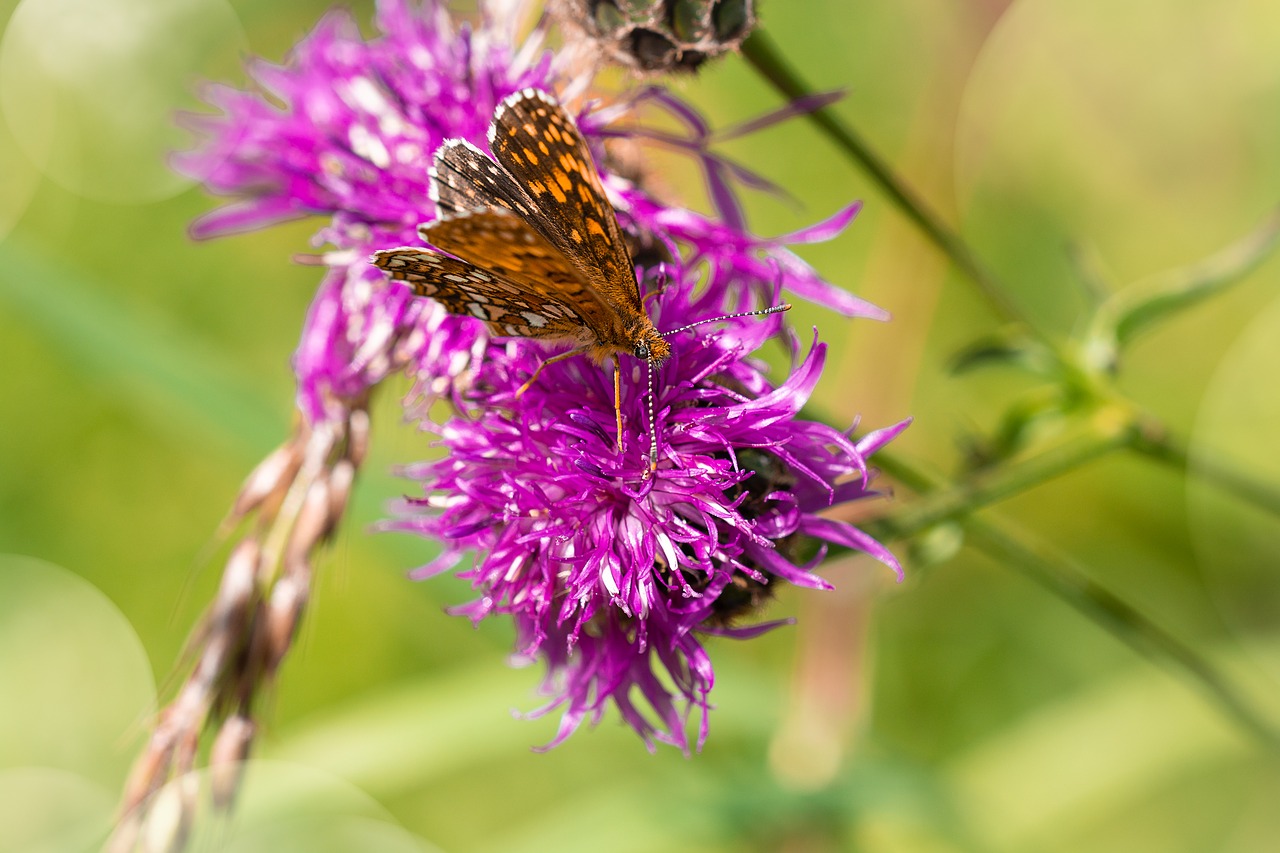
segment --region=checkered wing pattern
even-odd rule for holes
[[[670,356],[670,344],[658,333],[641,305],[633,264],[614,213],[595,170],[590,150],[571,118],[553,99],[538,90],[526,89],[505,99],[498,107],[488,133],[494,160],[463,139],[448,140],[437,150],[431,171],[431,191],[438,218],[419,229],[423,240],[441,251],[406,248],[377,252],[372,261],[393,278],[409,283],[419,294],[436,300],[452,313],[480,318],[497,335],[573,341],[576,347],[552,360],[583,353],[599,363],[614,357],[614,403],[620,452],[623,448],[623,421],[617,355],[628,352],[655,365]],[[650,472],[657,467],[657,437],[651,430]],[[518,394],[537,378],[540,366]],[[650,394],[650,425],[654,419]]]
[[[553,246],[570,260],[606,302],[625,317],[642,314],[635,272],[613,210],[604,193],[587,144],[569,116],[552,98],[537,90],[525,90],[506,99],[497,109],[488,136],[497,163],[512,177],[532,206],[526,220]]]
[[[530,217],[534,205],[513,177],[471,143],[462,139],[453,139],[445,141],[436,152],[430,172],[432,198],[435,203],[438,218],[443,219],[493,207],[500,207],[512,210],[522,217]]]
[[[422,238],[441,253],[406,247],[376,254],[375,264],[456,313],[480,318],[498,335],[570,339],[597,363],[623,352],[662,361],[671,347],[656,331],[641,306],[632,262],[613,210],[605,196],[587,145],[571,118],[549,95],[527,88],[505,99],[497,108],[488,134],[496,161],[464,139],[449,140],[439,148],[433,160],[431,188],[438,219],[419,228]]]
[[[393,278],[408,283],[418,294],[438,301],[451,313],[474,317],[485,322],[495,335],[550,339],[581,339],[588,322],[574,306],[534,290],[521,283],[473,264],[432,251],[413,248],[400,248],[376,252],[372,261]]]

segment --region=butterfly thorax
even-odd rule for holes
[[[630,355],[642,360],[660,363],[670,356],[671,350],[670,344],[659,334],[645,315],[628,324],[620,323],[609,329],[607,334],[582,341],[581,351],[598,364],[602,364],[607,360],[623,354]]]

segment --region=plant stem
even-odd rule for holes
[[[937,213],[906,184],[857,132],[843,121],[827,106],[805,114],[850,160],[863,169],[890,198],[959,269],[966,274],[1001,319],[1020,324],[1039,337],[1061,358],[1066,358],[1060,346],[1044,337],[1031,325],[1026,316],[1007,295],[1007,289],[991,271],[981,263],[962,238],[945,224]],[[1148,417],[1143,420],[1153,424],[1155,438],[1135,439],[1131,448],[1149,457],[1186,470],[1238,497],[1280,516],[1280,488],[1260,481],[1216,459],[1199,457],[1194,466],[1188,467],[1186,450],[1169,438],[1154,420]],[[758,30],[743,45],[743,55],[762,77],[783,95],[793,100],[813,96],[813,89],[800,78],[765,32]],[[1273,240],[1274,234],[1267,230],[1263,236]],[[1249,264],[1257,263],[1251,254]]]
[[[998,521],[970,518],[965,523],[967,541],[998,561],[1013,567],[1112,633],[1142,655],[1186,677],[1213,703],[1246,732],[1273,750],[1280,750],[1280,731],[1252,707],[1214,666],[1192,648],[1150,620],[1135,608],[1088,577],[1082,567],[1063,555]]]
[[[924,496],[883,517],[867,529],[878,538],[907,538],[944,521],[968,515],[979,509],[1037,486],[1129,444],[1130,433],[1124,421],[1095,417],[1096,429],[1027,459],[1008,463],[975,475],[965,483],[943,486],[904,482]],[[882,451],[876,454],[876,462],[898,480],[893,461],[885,464],[886,453]]]
[[[903,181],[896,176],[891,168],[854,129],[845,123],[827,106],[808,112],[807,117],[819,127],[854,164],[864,169],[883,191],[950,259],[954,264],[972,280],[991,307],[1002,320],[1030,325],[1025,315],[1007,295],[1007,290],[998,279],[976,256],[959,235],[944,223],[940,216]],[[765,32],[757,29],[743,45],[742,54],[762,77],[784,96],[793,100],[814,95],[814,90],[804,82],[785,60]]]
[[[1140,611],[1088,577],[1087,573],[1079,564],[1003,521],[966,515],[958,520],[964,525],[967,542],[992,558],[1028,577],[1152,661],[1165,666],[1189,679],[1201,692],[1241,728],[1273,749],[1280,750],[1280,732],[1250,705],[1215,667],[1189,646],[1143,615]],[[918,493],[929,494],[946,485],[945,481],[904,459],[882,450],[876,453],[876,464],[892,477]],[[1075,456],[1081,461],[1089,456],[1083,452],[1087,443],[1079,443]],[[1096,450],[1114,449],[1114,442],[1095,442]],[[1064,449],[1058,456],[1065,463],[1071,454]],[[890,526],[890,537],[903,535]],[[1121,432],[1123,438],[1133,433]]]
[[[1036,485],[1125,445],[1150,457],[1186,468],[1187,455],[1152,418],[1123,418],[1123,429],[1104,429],[1027,460],[954,487],[887,451],[876,453],[876,464],[898,481],[926,497],[882,520],[877,536],[902,539],[949,518],[963,521],[969,543],[1028,576],[1145,656],[1185,675],[1239,726],[1274,749],[1280,749],[1280,733],[1253,709],[1207,660],[1124,601],[1090,579],[1076,563],[1004,523],[972,517],[973,510]],[[1018,323],[1039,334],[1007,294],[1007,289],[962,240],[888,165],[859,134],[837,117],[829,107],[808,112],[808,117],[857,166],[863,169],[911,221],[967,276],[1001,319]],[[812,95],[813,90],[797,75],[765,33],[758,30],[743,44],[743,56],[782,95],[793,100]],[[1196,472],[1227,491],[1280,513],[1280,492],[1216,461],[1197,461]]]
[[[1193,464],[1190,460],[1187,448],[1168,435],[1164,430],[1155,428],[1136,431],[1131,442],[1132,449],[1136,452],[1177,469],[1189,476],[1197,477],[1240,499],[1280,517],[1280,487],[1253,477],[1214,454],[1199,452]]]

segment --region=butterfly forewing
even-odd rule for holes
[[[412,248],[400,248],[374,253],[374,263],[395,279],[405,281],[420,295],[439,301],[451,313],[474,317],[486,323],[496,335],[538,338],[580,339],[587,322],[576,309],[565,302],[534,291],[523,285],[464,261],[430,251]]]
[[[612,207],[604,194],[586,142],[562,108],[542,92],[528,89],[508,98],[498,107],[490,131],[490,143],[498,163],[511,175],[532,204],[528,222],[583,273],[606,301],[631,314],[641,311],[635,274]]]
[[[439,219],[497,206],[512,210],[523,217],[528,217],[533,205],[514,178],[472,144],[463,139],[452,139],[444,142],[436,152],[431,170],[431,192]]]

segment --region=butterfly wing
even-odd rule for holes
[[[422,239],[433,246],[471,263],[549,295],[572,294],[585,289],[567,260],[521,219],[505,209],[496,207],[463,212],[421,225],[418,230]]]
[[[488,136],[495,158],[531,203],[526,219],[550,244],[568,258],[607,302],[627,316],[642,314],[634,270],[613,209],[605,196],[589,148],[573,121],[559,104],[537,89],[527,89],[507,98],[497,109]]]
[[[425,241],[442,250],[553,300],[573,306],[598,338],[616,337],[622,331],[616,312],[603,303],[592,288],[584,284],[567,259],[519,217],[503,208],[491,208],[463,213],[420,226],[419,233]]]
[[[586,321],[574,306],[500,275],[480,268],[465,261],[423,249],[406,247],[375,252],[373,263],[397,280],[405,281],[420,295],[434,299],[451,313],[481,319],[495,335],[551,339],[583,340]]]
[[[436,151],[430,171],[430,190],[439,220],[497,206],[512,210],[524,217],[528,217],[534,205],[515,180],[475,146],[463,139],[451,139],[445,141]]]

